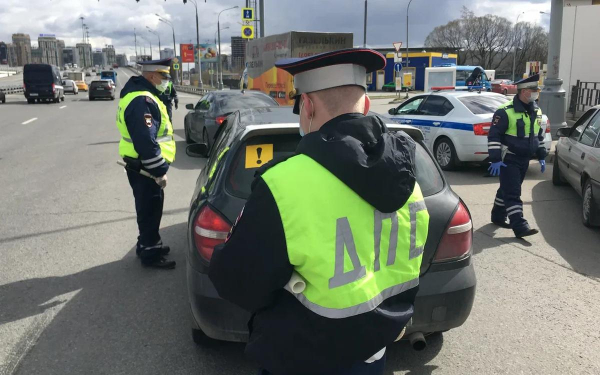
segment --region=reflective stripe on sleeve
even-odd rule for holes
[[[162,155],[159,155],[155,157],[150,159],[141,160],[143,164],[150,164],[157,161],[161,159],[163,159]]]
[[[161,160],[158,162],[154,164],[148,165],[143,166],[147,169],[153,169],[158,167],[167,162],[161,156]]]

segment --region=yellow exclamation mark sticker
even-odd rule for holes
[[[256,168],[260,167],[268,162],[273,159],[273,144],[262,144],[260,145],[250,145],[246,146],[246,151],[245,168],[247,169]]]

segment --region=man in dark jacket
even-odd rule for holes
[[[353,374],[383,374],[386,346],[400,339],[413,313],[413,303],[417,292],[422,254],[427,235],[429,218],[421,191],[415,177],[415,142],[403,132],[390,133],[379,118],[367,115],[371,103],[366,95],[366,74],[385,67],[385,57],[370,49],[350,49],[331,52],[306,58],[280,61],[276,65],[294,75],[294,113],[300,114],[300,133],[303,137],[294,156],[265,166],[258,173],[251,196],[223,246],[216,248],[211,261],[209,275],[220,296],[253,313],[249,326],[251,335],[245,352],[263,367],[262,374],[290,375]],[[293,279],[306,286],[300,289],[292,288]]]
[[[173,85],[172,81],[169,81],[169,84],[166,90],[159,95],[160,100],[164,103],[167,109],[169,119],[172,123],[172,113],[173,101],[174,103],[175,109],[178,109],[178,105],[179,101],[177,93]]]

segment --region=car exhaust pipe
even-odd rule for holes
[[[416,333],[412,333],[409,337],[409,341],[412,348],[416,351],[421,351],[425,349],[427,345],[427,343],[424,336],[422,332],[414,332]]]

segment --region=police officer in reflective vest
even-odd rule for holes
[[[167,109],[168,115],[171,122],[172,122],[172,113],[173,101],[176,109],[178,109],[178,105],[179,101],[177,93],[173,85],[172,81],[169,82],[167,89],[159,95],[159,97]]]
[[[541,173],[545,172],[545,160],[547,153],[544,142],[543,130],[540,125],[542,113],[536,103],[540,90],[538,85],[539,75],[535,75],[517,82],[518,92],[512,100],[502,105],[494,114],[488,137],[488,147],[491,164],[489,168],[490,175],[500,175],[500,187],[497,192],[492,210],[491,219],[494,224],[507,228],[512,228],[516,237],[520,238],[538,233],[537,229],[531,228],[523,216],[523,204],[520,197],[521,193],[521,186],[529,166],[530,159],[535,154],[541,166]],[[509,222],[505,222],[508,216]]]
[[[159,228],[162,215],[164,198],[164,189],[167,185],[167,173],[169,166],[175,159],[176,147],[173,137],[173,129],[166,107],[159,98],[160,94],[166,90],[170,80],[169,69],[170,59],[139,63],[142,67],[142,76],[132,76],[121,91],[117,119],[117,126],[120,133],[119,153],[127,164],[127,176],[134,194],[139,233],[136,251],[143,265],[158,268],[175,268],[175,261],[168,261],[165,257],[171,249],[162,243],[159,233]],[[154,179],[139,174],[140,169],[149,172]]]
[[[295,90],[290,94],[295,100],[294,113],[299,115],[301,139],[294,156],[268,164],[258,171],[251,195],[224,245],[216,248],[211,261],[209,275],[220,296],[253,313],[249,324],[250,336],[245,352],[263,367],[260,374],[383,374],[386,347],[401,338],[414,310],[413,305],[419,282],[419,272],[428,230],[429,217],[421,190],[415,176],[415,142],[404,132],[390,133],[380,118],[367,115],[370,105],[366,92],[366,74],[385,68],[385,57],[371,49],[349,49],[325,53],[306,58],[280,60],[275,65],[294,76]],[[300,291],[291,287],[291,277],[306,284]]]

